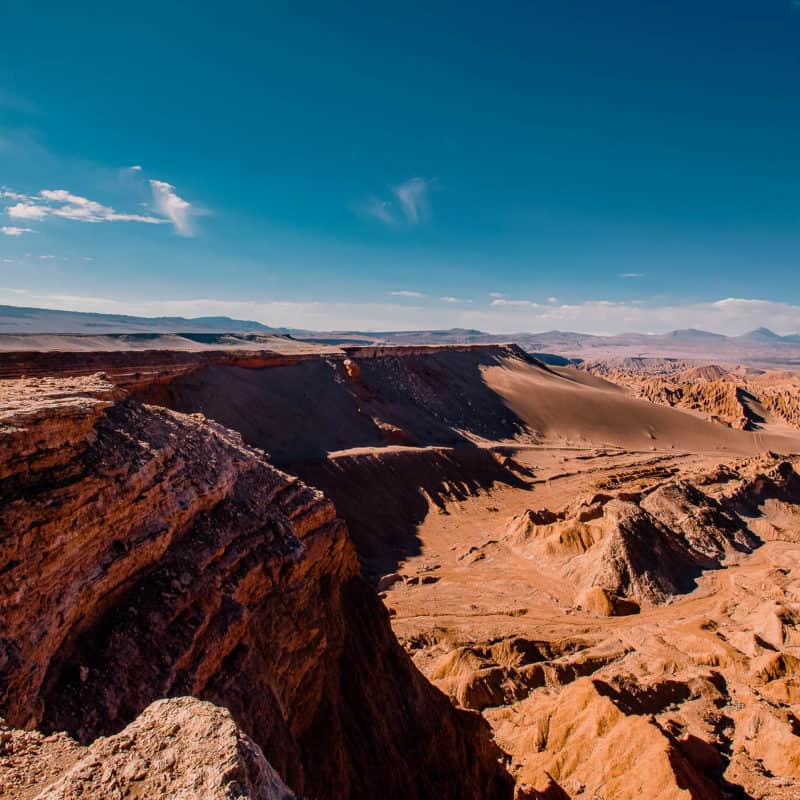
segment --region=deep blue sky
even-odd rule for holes
[[[491,329],[659,330],[690,325],[735,332],[764,323],[786,332],[800,328],[800,148],[800,9],[789,0],[698,2],[540,0],[536,2],[193,3],[73,4],[0,0],[0,184],[8,194],[0,200],[0,302],[149,313],[226,313],[297,326],[401,328],[461,324]],[[66,195],[40,195],[58,189],[100,205],[91,207]],[[110,209],[148,221],[115,219]]]

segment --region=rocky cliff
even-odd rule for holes
[[[85,744],[120,731],[157,698],[191,695],[225,707],[292,791],[313,798],[469,798],[510,796],[507,777],[481,717],[453,709],[445,697],[426,682],[396,642],[381,602],[361,578],[349,537],[331,502],[321,493],[271,466],[264,452],[245,445],[239,435],[198,415],[188,415],[142,404],[96,377],[7,381],[0,390],[0,637],[0,712],[13,727],[67,732]]]

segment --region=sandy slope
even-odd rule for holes
[[[718,427],[694,415],[622,395],[617,388],[596,379],[590,379],[572,369],[533,368],[517,359],[507,359],[497,367],[484,369],[484,378],[488,386],[502,397],[513,411],[529,426],[547,436],[628,447],[674,448],[697,450],[728,450],[741,453],[754,453],[764,449],[785,450],[792,445],[785,437],[750,434]]]
[[[340,357],[327,357],[263,370],[232,366],[210,366],[176,378],[164,387],[156,386],[145,398],[182,411],[201,412],[242,433],[248,441],[267,450],[280,463],[295,463],[354,447],[381,447],[393,444],[416,446],[465,446],[491,442],[596,444],[641,449],[695,449],[751,454],[770,448],[784,451],[793,447],[785,437],[720,428],[696,415],[629,397],[606,381],[569,368],[551,368],[527,358],[518,348],[498,347],[471,349],[430,349],[394,357],[390,348],[377,355],[351,353],[349,372]]]

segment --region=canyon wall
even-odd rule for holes
[[[383,605],[361,577],[346,527],[325,495],[270,465],[263,452],[244,444],[240,435],[204,418],[143,404],[98,377],[5,381],[0,398],[0,607],[0,712],[13,727],[67,732],[84,744],[122,730],[157,698],[191,695],[226,707],[292,791],[312,798],[510,797],[509,780],[480,716],[457,710],[421,676],[395,640]]]

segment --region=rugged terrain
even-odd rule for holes
[[[523,461],[537,476],[528,491],[500,486],[471,498],[453,498],[419,527],[420,555],[406,559],[382,586],[398,634],[422,670],[459,705],[480,710],[493,726],[499,744],[512,755],[519,797],[622,798],[791,798],[800,792],[800,754],[796,713],[800,579],[798,556],[800,478],[792,463],[773,456],[739,460],[723,468],[707,457],[596,453],[588,466],[577,454],[532,452]]]
[[[358,575],[358,564],[345,527],[328,498],[270,465],[263,453],[244,444],[240,436],[199,415],[189,416],[142,404],[97,376],[92,379],[22,379],[1,386],[0,546],[0,707],[9,727],[66,732],[85,745],[126,728],[129,734],[159,720],[138,716],[158,698],[191,695],[229,709],[239,727],[263,750],[261,769],[274,768],[291,790],[308,797],[465,797],[504,796],[504,772],[482,719],[456,710],[422,678],[393,638],[381,601]],[[66,778],[39,796],[72,796]]]
[[[730,366],[666,359],[637,359],[594,361],[580,364],[581,369],[626,388],[635,396],[657,403],[695,411],[713,420],[732,427],[748,430],[763,430],[788,426],[800,429],[800,373],[787,370],[764,370],[738,365]]]
[[[519,798],[792,798],[800,795],[800,652],[795,627],[800,617],[800,434],[787,420],[768,417],[754,427],[720,424],[706,411],[647,399],[615,374],[544,365],[514,346],[327,347],[315,352],[185,353],[173,359],[143,351],[133,368],[122,351],[101,351],[60,363],[59,378],[44,377],[59,361],[47,352],[6,359],[2,394],[0,588],[0,711],[7,721],[0,767],[12,797],[99,797],[108,785],[121,797],[166,791],[192,798],[193,771],[204,756],[215,769],[202,772],[210,796],[276,797],[499,797],[510,796],[509,771]],[[208,729],[209,748],[198,754],[187,718]],[[718,380],[707,370],[695,382]]]

